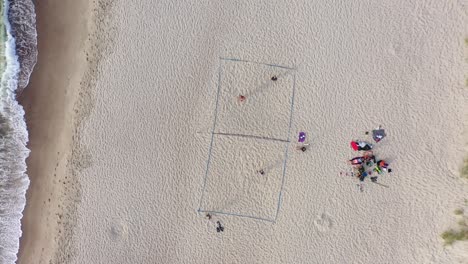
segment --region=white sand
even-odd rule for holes
[[[459,181],[458,172],[465,151],[464,122],[466,118],[466,103],[464,39],[467,33],[467,7],[456,1],[380,1],[259,1],[241,2],[225,1],[169,2],[142,0],[132,4],[127,1],[117,1],[111,10],[115,31],[100,36],[101,41],[112,37],[112,53],[101,62],[97,84],[93,92],[95,106],[82,131],[82,143],[87,149],[92,161],[91,166],[83,170],[78,179],[82,187],[74,244],[73,263],[457,263],[457,257],[443,248],[440,233],[453,224],[452,212],[466,197],[467,189]],[[295,75],[295,99],[287,164],[280,210],[275,223],[232,216],[217,215],[210,221],[198,212],[209,152],[218,84],[218,71],[220,64],[224,67],[221,80],[223,90],[219,100],[218,132],[230,133],[238,127],[241,134],[250,131],[259,136],[287,138],[288,106]],[[209,177],[202,207],[275,218],[281,175],[284,144],[217,136],[213,144],[212,171]],[[374,149],[377,156],[390,161],[394,173],[378,178],[389,189],[366,181],[363,194],[357,190],[358,180],[338,175],[347,168],[345,161],[355,155],[348,146],[351,139],[366,139],[364,132],[383,124],[389,135]],[[220,56],[288,66],[297,69],[259,93],[250,94],[269,80],[272,69],[262,69],[249,64],[238,65],[234,72],[224,70],[233,66],[219,61]],[[307,131],[312,144],[306,153],[295,150],[297,131]],[[263,177],[251,172],[256,168],[276,164],[279,159],[280,167],[275,166]],[[238,91],[249,95],[244,106],[235,101]],[[214,225],[218,219],[225,225],[224,233],[217,233]]]

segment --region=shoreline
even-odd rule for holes
[[[26,111],[31,153],[27,161],[30,183],[22,225],[22,235],[18,263],[168,263],[253,262],[267,259],[272,263],[288,262],[303,263],[328,260],[332,262],[440,262],[453,260],[441,246],[437,232],[450,222],[447,215],[457,195],[464,194],[464,187],[455,186],[453,169],[462,149],[450,141],[459,138],[461,113],[456,108],[465,94],[456,89],[449,97],[435,97],[436,81],[459,88],[459,64],[443,67],[432,51],[381,39],[359,61],[357,52],[349,52],[350,57],[329,57],[325,60],[317,59],[315,51],[303,47],[328,47],[326,55],[337,54],[341,49],[331,33],[343,29],[312,22],[302,39],[289,43],[270,36],[281,33],[292,39],[298,36],[279,25],[269,34],[259,36],[255,30],[290,17],[289,13],[280,14],[273,8],[263,8],[249,14],[250,6],[234,7],[233,18],[216,17],[230,5],[209,6],[179,3],[167,9],[148,0],[129,9],[122,0],[115,13],[108,12],[115,0],[77,1],[67,0],[63,2],[41,1],[36,4],[39,58],[29,84],[19,99]],[[272,225],[216,215],[227,229],[221,235],[195,210],[206,162],[208,140],[191,133],[211,126],[211,110],[214,105],[217,62],[220,55],[298,65],[298,94],[292,129],[308,131],[313,137],[314,149],[305,153],[291,151],[279,221]],[[339,164],[350,154],[348,137],[361,134],[357,127],[367,128],[384,119],[390,136],[379,146],[382,154],[390,158],[397,169],[389,178],[382,177],[382,182],[392,187],[384,190],[376,185],[367,186],[364,195],[355,191],[353,183],[341,178],[317,177],[339,169],[323,171],[323,164]],[[454,58],[455,43],[444,45],[445,30],[426,38],[443,48],[441,57]],[[342,75],[335,84],[335,75],[348,71],[347,64],[363,70],[350,77],[349,89],[338,90]],[[109,18],[127,18],[117,43],[112,43],[117,35]],[[380,22],[378,12],[364,12],[351,2],[348,9]],[[395,14],[386,17],[397,29],[408,24],[396,19],[406,14],[394,9]],[[336,11],[324,5],[322,21],[346,23],[330,15]],[[348,100],[366,100],[368,109],[379,109],[371,115]],[[359,32],[363,21],[353,21],[352,32],[366,37],[368,32]],[[252,27],[241,33],[224,22],[245,28],[244,21],[252,22]],[[211,27],[214,23],[220,25],[219,31],[226,32],[225,43]],[[407,129],[408,123],[427,131],[426,140],[419,137],[419,129]],[[396,35],[405,43],[427,39]],[[440,139],[438,134],[445,134],[438,146],[426,145],[429,139]],[[250,45],[237,46],[230,44],[248,36]],[[330,112],[323,103],[332,101],[341,106]],[[232,159],[223,165],[237,170],[236,160]],[[387,100],[376,101],[371,94],[384,94]],[[381,75],[382,83],[368,73],[372,70]],[[365,47],[371,40],[358,40],[355,45]],[[433,115],[434,124],[427,124],[426,112]],[[306,22],[314,14],[298,13]],[[442,73],[432,78],[435,64]],[[308,42],[315,34],[323,37],[315,42]],[[363,112],[360,122],[348,122]],[[252,162],[261,161],[266,155],[259,158],[252,154]],[[381,64],[375,63],[374,58],[389,60]],[[224,193],[215,193],[221,188],[214,188],[213,193],[225,198]],[[388,12],[375,3],[376,11]],[[328,120],[341,122],[339,129]],[[307,87],[315,82],[314,94]],[[115,48],[113,56],[108,56],[109,48]],[[231,201],[219,205],[230,208]],[[433,147],[444,160],[432,153]],[[308,113],[321,113],[312,119]],[[282,106],[272,103],[273,111]],[[413,53],[415,58],[401,59]],[[179,43],[193,43],[183,48]],[[310,69],[323,71],[322,76]],[[97,66],[105,56],[102,68]],[[428,104],[440,110],[427,109]],[[343,40],[356,40],[351,35]],[[426,171],[424,176],[413,171]],[[427,163],[419,162],[423,155]],[[301,22],[294,24],[301,30]],[[200,54],[207,57],[200,62]],[[417,66],[416,74],[410,71]]]
[[[71,177],[70,161],[72,141],[74,130],[74,109],[80,87],[80,82],[87,65],[85,51],[88,27],[87,22],[90,12],[90,3],[77,1],[63,1],[59,3],[48,1],[36,1],[36,7],[39,57],[29,84],[19,97],[20,104],[24,107],[26,120],[30,137],[28,147],[31,151],[30,155],[27,160],[27,173],[31,182],[27,194],[27,201],[22,222],[22,228],[23,234],[20,240],[20,246],[17,263],[64,263],[58,257],[57,250],[69,242],[63,237],[70,232],[70,224],[68,220],[71,207],[76,201],[72,201],[79,191],[76,180]]]

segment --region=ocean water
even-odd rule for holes
[[[2,6],[1,41],[2,63],[0,67],[2,74],[0,89],[0,264],[6,264],[15,263],[17,259],[17,254],[19,247],[19,239],[21,235],[21,220],[26,201],[25,195],[29,184],[29,179],[26,173],[26,159],[30,153],[26,145],[28,141],[28,133],[24,117],[24,111],[17,101],[17,93],[26,87],[37,58],[37,38],[35,26],[35,19],[34,6],[31,0],[2,0]]]

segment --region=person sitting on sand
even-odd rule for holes
[[[378,166],[381,170],[386,171],[387,171],[387,169],[389,165],[389,164],[384,161],[384,160],[381,160],[377,161],[377,168]]]
[[[364,163],[365,159],[364,157],[356,157],[352,159],[347,162],[351,165],[362,165],[360,164]]]
[[[374,156],[372,151],[367,151],[364,155],[364,157],[363,155],[364,161],[365,161],[367,166],[371,166],[373,164],[370,162],[376,163],[376,159],[375,156]]]
[[[364,167],[361,165],[359,165],[355,167],[354,172],[356,173],[354,173],[357,178],[361,178],[363,174],[365,171]]]
[[[369,176],[368,175],[368,173],[364,171],[363,171],[360,176],[359,179],[361,182],[364,181],[365,177]]]

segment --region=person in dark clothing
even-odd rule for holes
[[[223,232],[224,231],[224,227],[221,225],[220,221],[215,222],[218,224],[217,229],[218,234],[219,232]]]
[[[365,172],[362,172],[359,178],[360,181],[364,181],[365,177],[369,176],[368,175],[367,172],[363,171]]]

